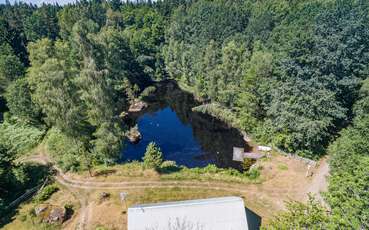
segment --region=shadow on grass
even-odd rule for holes
[[[43,183],[47,177],[51,175],[52,171],[50,167],[34,163],[28,163],[19,167],[23,167],[24,176],[29,179],[25,183],[17,182],[8,189],[8,193],[4,195],[5,194],[0,194],[0,198],[4,200],[4,207],[8,207],[10,203],[26,193],[26,191],[35,187]],[[20,204],[26,202],[32,198],[34,194],[31,195],[18,204],[10,208],[5,209],[4,211],[0,210],[1,215],[0,218],[0,228],[7,224],[11,222],[18,213],[18,208]]]
[[[104,169],[100,169],[96,170],[93,174],[93,176],[102,176],[106,177],[112,174],[116,173],[117,170],[115,169],[111,169],[108,168]]]
[[[182,168],[178,166],[172,165],[171,166],[159,167],[161,168],[157,169],[157,173],[158,172],[161,174],[169,174],[179,172]]]
[[[245,206],[246,215],[248,226],[248,230],[259,230],[261,225],[261,217],[251,210],[246,207]]]

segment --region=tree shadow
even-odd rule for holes
[[[17,184],[17,186],[9,189],[9,194],[2,197],[5,202],[4,204],[6,208],[5,209],[0,217],[0,228],[4,227],[7,224],[13,221],[15,216],[19,213],[18,208],[20,205],[30,201],[34,195],[34,193],[27,197],[19,203],[11,207],[7,207],[10,203],[26,193],[26,191],[44,183],[45,179],[51,175],[52,171],[50,166],[41,165],[36,163],[28,163],[23,165],[23,168],[25,175],[28,179],[24,184]]]
[[[169,174],[179,172],[182,168],[179,166],[174,165],[170,165],[170,166],[161,167],[157,169],[157,172],[161,174]]]
[[[246,207],[245,206],[246,215],[248,226],[248,230],[259,230],[261,225],[261,222],[262,218],[254,212]]]

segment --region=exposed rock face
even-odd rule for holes
[[[65,221],[66,217],[66,209],[63,207],[56,206],[44,204],[35,208],[35,215],[41,218],[43,222],[50,223],[62,223]]]
[[[139,131],[137,126],[133,127],[132,127],[127,134],[127,137],[131,143],[138,143],[142,138],[142,137]]]
[[[39,206],[34,209],[35,211],[36,216],[38,216],[43,213],[48,209],[48,206],[46,205],[41,205]]]
[[[52,207],[49,214],[44,220],[45,222],[50,223],[63,223],[65,219],[66,215],[66,211],[65,208],[61,207],[55,207],[57,206],[53,207]]]
[[[147,108],[148,105],[145,102],[137,100],[138,101],[134,101],[130,106],[128,110],[128,112],[133,113],[139,112],[146,108]]]

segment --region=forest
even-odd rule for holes
[[[234,119],[238,129],[247,133],[259,143],[269,144],[287,152],[313,159],[329,154],[331,173],[328,192],[324,196],[331,208],[328,214],[313,202],[302,205],[291,205],[289,212],[278,217],[269,227],[277,229],[294,229],[297,225],[303,229],[369,229],[369,2],[361,0],[166,0],[157,1],[84,0],[63,6],[55,4],[36,5],[21,3],[0,5],[0,192],[0,211],[5,207],[9,194],[27,186],[26,176],[31,170],[16,164],[13,160],[44,141],[62,169],[68,171],[86,170],[98,164],[113,164],[118,159],[127,127],[121,117],[135,98],[154,82],[171,79],[187,89],[206,105],[209,113],[216,113],[219,119]]]

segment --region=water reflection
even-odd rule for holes
[[[140,114],[137,114],[131,117],[137,123],[143,138],[138,144],[132,144],[128,143],[123,151],[123,160],[140,160],[144,154],[147,144],[151,141],[155,141],[161,148],[164,154],[165,160],[175,160],[177,164],[189,167],[205,166],[210,163],[214,163],[219,167],[229,167],[240,168],[239,163],[232,161],[232,152],[234,146],[241,147],[248,147],[243,139],[241,134],[236,129],[230,128],[222,122],[210,116],[195,112],[191,110],[194,106],[198,105],[191,94],[185,92],[179,89],[174,83],[163,83],[159,85],[154,97],[151,98],[148,108]]]

